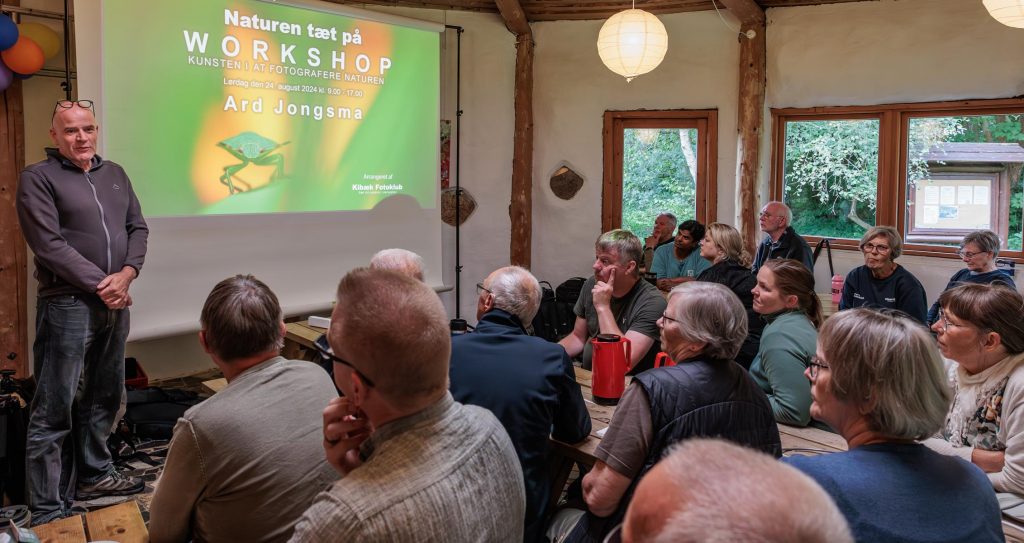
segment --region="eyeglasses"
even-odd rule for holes
[[[761,211],[759,214],[759,218],[760,218],[781,217],[778,215],[773,215],[766,211]]]
[[[963,259],[969,260],[978,255],[985,253],[990,251],[971,252],[961,249],[956,254]]]
[[[476,286],[477,291],[477,295],[479,296],[484,292],[486,292],[493,295],[493,292],[485,287],[484,287],[482,283],[477,283]]]
[[[830,369],[830,366],[825,363],[822,359],[815,355],[812,356],[808,366],[809,373],[811,380],[816,380],[821,369]]]
[[[337,356],[317,343],[313,343],[317,351],[323,358],[332,360],[332,361],[348,367],[354,371],[360,378],[364,382],[370,387],[375,387],[374,382],[358,369],[351,363]]]
[[[674,322],[682,326],[682,322],[679,320],[668,316],[667,314],[663,313],[662,316],[663,319]]]
[[[891,248],[886,245],[878,245],[871,243],[867,243],[862,246],[862,251],[866,253],[871,253],[886,254],[890,252]]]
[[[946,315],[943,309],[940,307],[938,314],[939,320],[942,324],[942,329],[943,333],[948,332],[948,328],[951,326],[958,327],[964,327],[964,325],[951,322]]]
[[[61,100],[56,102],[53,113],[54,117],[58,111],[74,108],[76,105],[84,109],[88,109],[95,114],[94,103],[92,100],[79,100],[75,101],[71,100]]]

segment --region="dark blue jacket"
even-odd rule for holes
[[[561,345],[527,335],[518,318],[503,310],[495,309],[482,316],[475,332],[453,337],[450,370],[450,390],[456,401],[489,409],[507,430],[522,465],[527,499],[524,537],[525,541],[537,541],[544,531],[543,521],[550,497],[550,484],[546,460],[549,434],[562,442],[575,443],[584,439],[591,431],[591,423],[571,361]]]
[[[845,278],[842,296],[839,306],[840,310],[862,307],[881,309],[895,309],[906,313],[924,325],[927,315],[926,293],[920,281],[902,266],[898,265],[893,274],[884,279],[875,279],[867,266],[860,266],[852,270]]]
[[[973,274],[969,269],[965,268],[958,271],[949,281],[944,290],[949,290],[959,285],[968,283],[989,284],[1001,283],[1012,289],[1017,289],[1011,272],[1001,269],[997,269],[990,272]],[[930,325],[938,320],[939,304],[937,299],[929,310],[927,317],[927,324]]]
[[[808,244],[791,226],[787,226],[784,232],[777,242],[772,242],[771,237],[767,235],[757,247],[751,268],[752,273],[756,274],[765,261],[780,258],[797,260],[802,263],[813,273],[814,268],[813,253]]]

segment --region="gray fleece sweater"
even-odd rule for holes
[[[68,294],[94,294],[97,286],[105,277],[129,266],[141,271],[147,248],[148,228],[127,175],[119,165],[95,156],[91,170],[86,172],[65,158],[55,149],[47,148],[47,160],[29,166],[21,173],[17,193],[17,209],[20,224],[27,242],[35,255],[36,277],[39,283],[38,296],[43,297]]]

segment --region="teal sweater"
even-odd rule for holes
[[[801,311],[790,311],[762,317],[769,324],[764,328],[758,353],[751,364],[750,373],[754,380],[767,395],[777,422],[805,426],[811,422],[809,410],[811,403],[810,384],[804,373],[811,358],[815,354],[817,333],[811,322]]]

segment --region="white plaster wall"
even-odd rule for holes
[[[653,71],[630,82],[608,70],[597,57],[596,40],[603,21],[563,21],[532,24],[536,43],[534,78],[533,272],[556,285],[570,276],[589,276],[594,256],[593,242],[601,232],[601,201],[603,166],[603,115],[606,110],[663,109],[718,109],[718,218],[732,217],[735,212],[736,111],[738,98],[739,46],[735,33],[713,11],[660,16],[669,36],[669,48],[663,63]],[[564,160],[586,180],[581,191],[568,202],[555,196],[548,185],[551,174]],[[739,25],[726,13],[729,24],[735,28]]]
[[[979,0],[884,0],[880,1],[768,9],[766,108],[856,105],[937,101],[973,98],[1003,98],[1024,95],[1024,30],[1008,28],[991,18]],[[950,276],[964,265],[959,260],[905,256],[899,259],[926,286],[929,302],[935,300]],[[767,194],[770,153],[770,116],[766,115],[766,135],[762,148],[762,194]],[[836,272],[844,274],[864,261],[858,253],[836,253]],[[821,259],[815,273],[819,291],[829,290],[828,264]]]

